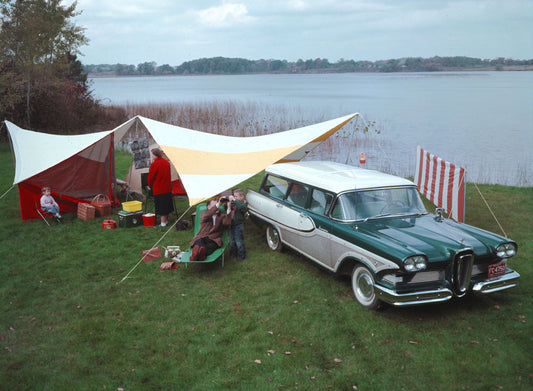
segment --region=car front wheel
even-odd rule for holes
[[[375,280],[371,272],[365,267],[361,265],[357,265],[354,269],[352,275],[352,287],[355,297],[359,304],[368,309],[377,309],[379,301],[376,296],[374,289]]]
[[[272,225],[268,225],[266,229],[266,240],[268,245],[271,250],[280,252],[282,248],[282,245],[278,230],[273,226]]]

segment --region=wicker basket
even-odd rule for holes
[[[97,215],[101,217],[108,216],[111,214],[111,204],[108,197],[107,196],[102,194],[99,194],[95,196],[91,202],[91,204],[95,207]]]

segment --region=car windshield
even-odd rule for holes
[[[393,215],[405,215],[422,214],[427,213],[415,187],[406,187],[404,188],[390,188],[373,190],[355,191],[341,194],[337,199],[331,213],[331,217],[340,220],[350,221],[357,220],[362,220]]]

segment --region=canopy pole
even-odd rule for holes
[[[186,213],[190,210],[192,206],[189,206],[185,212],[178,218],[160,238],[150,249],[150,250],[146,252],[133,268],[125,275],[119,283],[121,283],[129,277],[129,276],[138,266],[146,257],[150,252],[153,248],[154,249],[161,241],[170,231],[177,223],[177,222],[181,220]]]

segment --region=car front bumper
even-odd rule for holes
[[[490,293],[499,291],[517,286],[520,274],[513,270],[507,269],[506,273],[500,276],[495,277],[474,283],[472,290],[476,293]]]
[[[422,304],[435,303],[450,300],[453,296],[453,292],[446,288],[408,293],[399,293],[395,291],[378,285],[374,285],[375,293],[379,300],[397,306],[405,306]]]
[[[374,290],[377,297],[382,301],[395,306],[405,306],[434,303],[446,301],[455,296],[452,290],[443,287],[436,289],[426,290],[404,293],[399,293],[394,290],[378,285],[374,285]],[[471,290],[475,293],[492,293],[517,286],[520,274],[508,268],[506,274],[496,277],[479,281],[473,281],[471,284]]]

